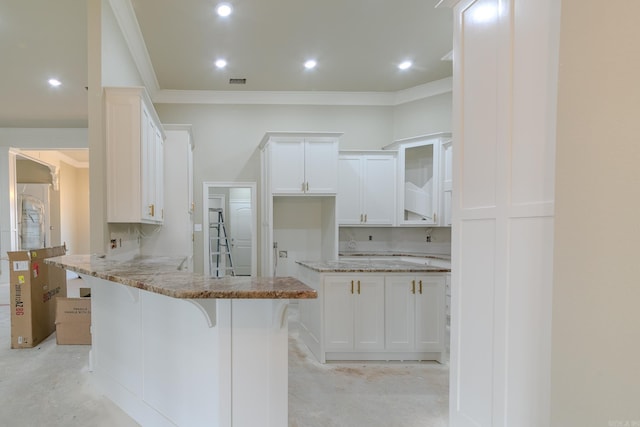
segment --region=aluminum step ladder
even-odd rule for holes
[[[232,258],[231,248],[224,220],[222,208],[209,208],[209,227],[210,275],[214,277],[224,277],[228,275],[235,276],[235,271]]]

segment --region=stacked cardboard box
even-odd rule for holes
[[[57,256],[65,255],[65,246],[14,252],[8,252],[10,263],[10,294],[11,316],[11,348],[28,348],[33,347],[49,336],[55,329],[55,299],[59,296],[66,297],[67,293],[66,282],[66,271],[44,263],[44,259]]]
[[[57,307],[56,312],[56,334],[57,344],[74,345],[82,344],[91,345],[91,340],[90,326],[91,324],[91,298],[70,298],[58,297],[56,303]]]

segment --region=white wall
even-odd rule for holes
[[[394,124],[393,139],[396,140],[416,136],[442,132],[451,132],[452,93],[448,92],[443,94],[433,96],[419,100],[399,105],[394,108]]]
[[[629,0],[615,0],[606,3],[594,0],[562,0],[562,9],[558,114],[556,188],[556,224],[554,262],[551,425],[556,426],[623,426],[640,425],[640,284],[640,224],[640,118],[640,51],[637,46],[640,34],[637,18],[640,14],[640,2]]]
[[[86,168],[76,168],[61,161],[60,166],[60,228],[61,242],[66,243],[68,254],[85,254],[90,252],[89,243],[89,183],[88,176],[90,171]]]

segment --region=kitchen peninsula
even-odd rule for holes
[[[298,278],[318,292],[317,300],[300,301],[300,336],[319,361],[324,363],[328,360],[435,360],[442,363],[446,358],[447,287],[449,282],[450,267],[428,265],[435,263],[427,257],[394,257],[358,256],[336,261],[322,262],[299,261]]]
[[[90,368],[93,372],[92,379],[104,393],[143,426],[287,426],[288,402],[288,343],[287,308],[289,299],[316,299],[315,291],[294,278],[231,277],[216,279],[179,270],[180,260],[164,257],[139,257],[126,261],[86,255],[70,255],[47,259],[47,263],[78,273],[91,288],[92,308],[92,347],[90,355]]]

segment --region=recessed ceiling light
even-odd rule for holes
[[[61,82],[58,80],[54,78],[52,78],[48,80],[48,83],[53,87],[57,87],[61,85]]]
[[[215,66],[220,69],[225,68],[227,64],[227,61],[223,59],[219,59],[215,61]]]
[[[226,17],[230,15],[231,14],[233,10],[230,4],[226,3],[221,3],[217,6],[216,10],[217,14],[222,17]]]
[[[412,62],[410,61],[404,61],[398,65],[398,68],[401,70],[405,70],[411,67],[412,66]]]
[[[314,60],[308,60],[304,63],[304,67],[307,69],[313,69],[317,64],[318,63]]]

